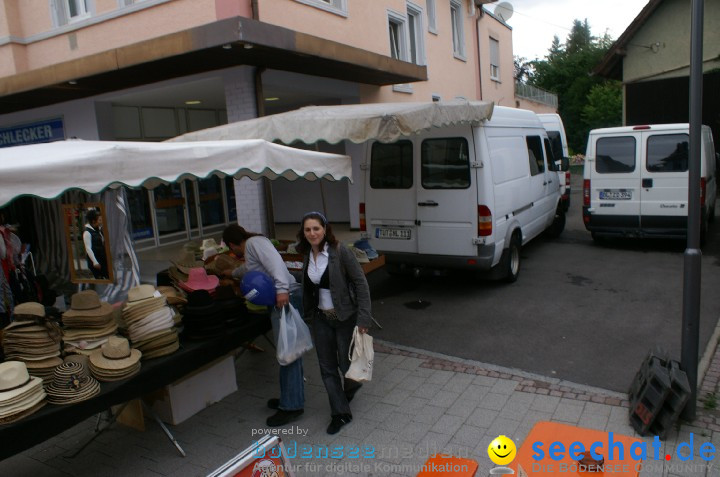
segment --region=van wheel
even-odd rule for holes
[[[552,238],[556,238],[560,236],[564,229],[566,221],[566,217],[561,204],[559,204],[556,210],[555,217],[551,225],[546,230],[547,235]]]
[[[518,233],[514,233],[512,237],[508,248],[503,251],[502,261],[504,273],[503,280],[508,283],[513,283],[518,279],[520,268],[521,254],[521,241]]]

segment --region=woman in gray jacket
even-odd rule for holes
[[[336,240],[324,215],[318,212],[310,212],[303,217],[301,228],[297,235],[298,243],[297,250],[306,255],[303,270],[303,305],[305,319],[312,319],[315,343],[322,378],[328,394],[331,410],[331,421],[327,429],[327,434],[335,434],[352,419],[349,403],[362,384],[344,377],[350,365],[349,354],[353,331],[356,324],[360,333],[366,333],[371,323],[371,306],[369,289],[364,273],[353,253]]]

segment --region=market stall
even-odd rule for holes
[[[46,315],[46,308],[39,303],[27,303],[5,337],[13,353],[16,366],[3,368],[0,384],[0,437],[4,444],[0,460],[38,443],[111,406],[144,396],[217,359],[232,353],[236,348],[267,332],[271,326],[267,313],[248,313],[244,308],[230,317],[222,315],[220,302],[204,303],[198,309],[206,310],[213,306],[218,315],[218,329],[195,329],[180,342],[177,329],[181,317],[167,307],[171,300],[157,294],[153,286],[146,296],[139,282],[138,266],[127,224],[126,203],[122,192],[124,187],[154,188],[158,185],[188,178],[203,178],[212,175],[231,177],[339,180],[350,177],[350,160],[346,156],[305,151],[257,140],[181,143],[141,143],[68,140],[61,142],[0,149],[0,208],[19,197],[28,196],[37,198],[36,226],[48,237],[61,235],[62,219],[61,205],[70,190],[100,195],[107,211],[113,255],[125,257],[113,263],[131,263],[131,270],[115,269],[115,281],[103,295],[103,300],[91,289],[74,294],[70,310],[63,313],[63,327]],[[80,369],[73,359],[43,370],[42,387],[38,382],[36,361],[43,363],[62,362],[59,335],[64,343],[63,354],[68,354],[68,344],[85,351],[84,358],[93,357],[93,352],[83,346],[99,337],[115,336],[117,328],[110,303],[123,301],[128,300],[122,310],[128,337],[134,346],[147,345],[142,365],[136,361],[121,370],[116,367],[92,369],[93,375],[112,382],[95,383],[84,392],[85,374],[69,373],[67,383],[58,372],[59,368]],[[54,268],[62,260],[64,240],[58,239],[45,242],[55,244],[36,251],[36,264]],[[14,243],[8,241],[1,258],[15,259]],[[102,357],[130,359],[105,353],[111,340],[102,345]],[[47,391],[48,404],[35,400],[46,396],[41,387]],[[184,314],[191,317],[188,303]],[[71,320],[79,327],[70,330]]]

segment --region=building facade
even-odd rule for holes
[[[0,0],[0,147],[62,139],[160,141],[194,130],[314,104],[448,100],[456,98],[480,99],[515,108],[511,27],[487,11],[483,0]],[[331,220],[358,225],[355,185],[345,183],[313,183],[302,181],[257,181],[210,178],[177,182],[152,190],[127,190],[133,237],[139,249],[217,234],[227,223],[238,222],[252,231],[272,232],[272,222],[296,222],[304,211],[322,208],[321,192],[326,195],[327,213]],[[343,145],[319,145],[328,152],[346,152]]]

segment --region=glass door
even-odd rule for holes
[[[172,183],[168,185],[161,185],[153,189],[154,204],[157,228],[158,244],[159,245],[180,241],[188,239],[188,234],[187,223],[188,223],[185,188],[183,183]]]

